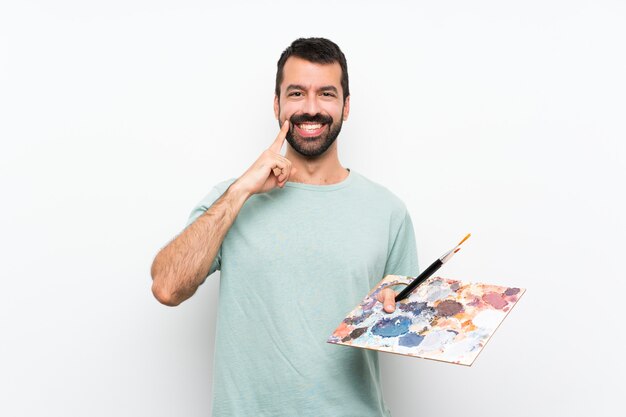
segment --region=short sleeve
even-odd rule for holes
[[[188,227],[211,207],[214,203],[226,190],[235,179],[231,179],[223,182],[213,187],[209,193],[196,204],[189,216],[186,227]],[[219,249],[217,254],[208,272],[207,277],[214,273],[217,270],[221,270],[222,250],[223,243]]]
[[[391,274],[393,275],[410,276],[414,277],[419,274],[417,252],[416,243],[412,221],[408,210],[406,210],[390,250],[386,261],[384,276]]]

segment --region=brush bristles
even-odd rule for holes
[[[467,234],[457,246],[461,245],[464,242],[471,236],[471,234]]]

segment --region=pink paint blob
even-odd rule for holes
[[[508,304],[501,294],[495,292],[491,292],[482,296],[482,300],[497,309],[501,309],[506,306]]]

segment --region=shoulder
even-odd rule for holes
[[[197,202],[189,215],[187,225],[191,224],[196,219],[209,208],[228,188],[237,178],[231,178],[219,182],[212,187],[209,192],[204,195],[201,200]]]
[[[205,192],[204,196],[198,204],[199,205],[203,205],[207,208],[225,192],[228,188],[237,178],[231,178],[215,183],[209,191]]]
[[[405,203],[387,187],[370,179],[359,173],[355,172],[355,188],[366,197],[370,204],[376,205],[379,209],[387,211],[396,216],[404,217],[407,210]]]
[[[222,181],[217,183],[214,187],[219,193],[220,191],[220,195],[227,190],[229,186],[237,180],[238,179],[233,177]]]

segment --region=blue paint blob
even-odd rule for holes
[[[375,296],[373,294],[371,297],[367,297],[360,305],[361,309],[365,311],[372,309],[376,304],[378,302]]]
[[[424,338],[424,336],[422,336],[416,333],[409,333],[399,338],[398,342],[399,346],[412,347],[417,346],[421,343]]]
[[[424,318],[431,316],[435,316],[434,315],[436,311],[433,307],[430,307],[425,305],[423,308],[414,310],[412,312],[416,317],[421,315]]]
[[[357,325],[361,323],[375,312],[373,310],[369,310],[362,313],[361,315],[357,316],[349,317],[345,319],[344,320],[345,323],[349,325]]]
[[[411,312],[416,316],[417,316],[421,314],[422,312],[427,311],[431,308],[429,307],[428,307],[426,302],[420,302],[422,303],[417,303],[416,308]]]
[[[383,337],[396,337],[404,334],[408,332],[411,321],[408,317],[402,316],[391,318],[384,318],[377,322],[371,329],[371,333]]]
[[[420,314],[422,310],[423,310],[427,307],[427,303],[425,302],[412,302],[408,303],[400,303],[398,308],[402,311],[407,312],[411,312],[416,316]]]

